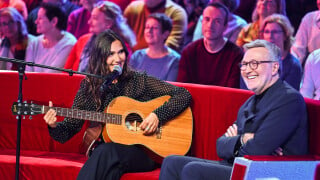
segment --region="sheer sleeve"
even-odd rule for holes
[[[63,122],[58,122],[57,126],[54,128],[50,128],[49,126],[49,132],[52,138],[59,142],[63,143],[67,141],[80,131],[84,123],[84,120],[77,119],[71,118],[65,118]],[[82,80],[81,85],[80,83],[80,88],[77,93],[73,103],[72,108],[75,109],[88,110],[95,111],[95,106],[93,102],[87,99],[92,99],[86,94],[86,90],[89,84],[86,80]]]
[[[165,103],[154,111],[154,112],[158,117],[161,122],[164,122],[173,118],[178,115],[186,109],[190,104],[191,100],[191,96],[189,92],[184,88],[182,87],[178,87],[163,81],[157,79],[152,77],[146,76],[145,81],[145,93],[149,94],[149,96],[154,98],[166,95],[170,95],[171,97],[168,102]]]

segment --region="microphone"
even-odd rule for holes
[[[122,74],[122,69],[119,65],[115,65],[112,72],[106,77],[104,83],[101,85],[100,90],[101,92],[105,92],[104,91],[112,82],[114,80]]]

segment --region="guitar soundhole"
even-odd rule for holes
[[[138,131],[140,130],[139,125],[141,124],[142,120],[143,120],[139,114],[135,113],[130,113],[130,115],[129,113],[125,119],[125,123],[127,128],[132,131]]]

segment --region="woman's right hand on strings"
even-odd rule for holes
[[[44,118],[45,122],[52,128],[55,128],[57,126],[57,122],[56,111],[54,109],[50,109],[45,115]],[[52,101],[49,101],[49,107],[52,107],[53,105]]]

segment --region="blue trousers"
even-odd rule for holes
[[[116,180],[120,179],[123,174],[129,172],[142,172],[154,170],[157,164],[151,159],[148,156],[142,148],[132,145],[125,145],[114,143],[104,143],[95,148],[95,149],[90,157],[81,169],[78,175],[77,180]]]
[[[205,179],[212,180],[229,180],[231,175],[232,169],[232,165],[222,161],[213,161],[192,157],[184,156],[180,156],[172,155],[174,156],[169,156],[165,158],[162,164],[161,169],[160,176],[159,180],[207,180]]]

